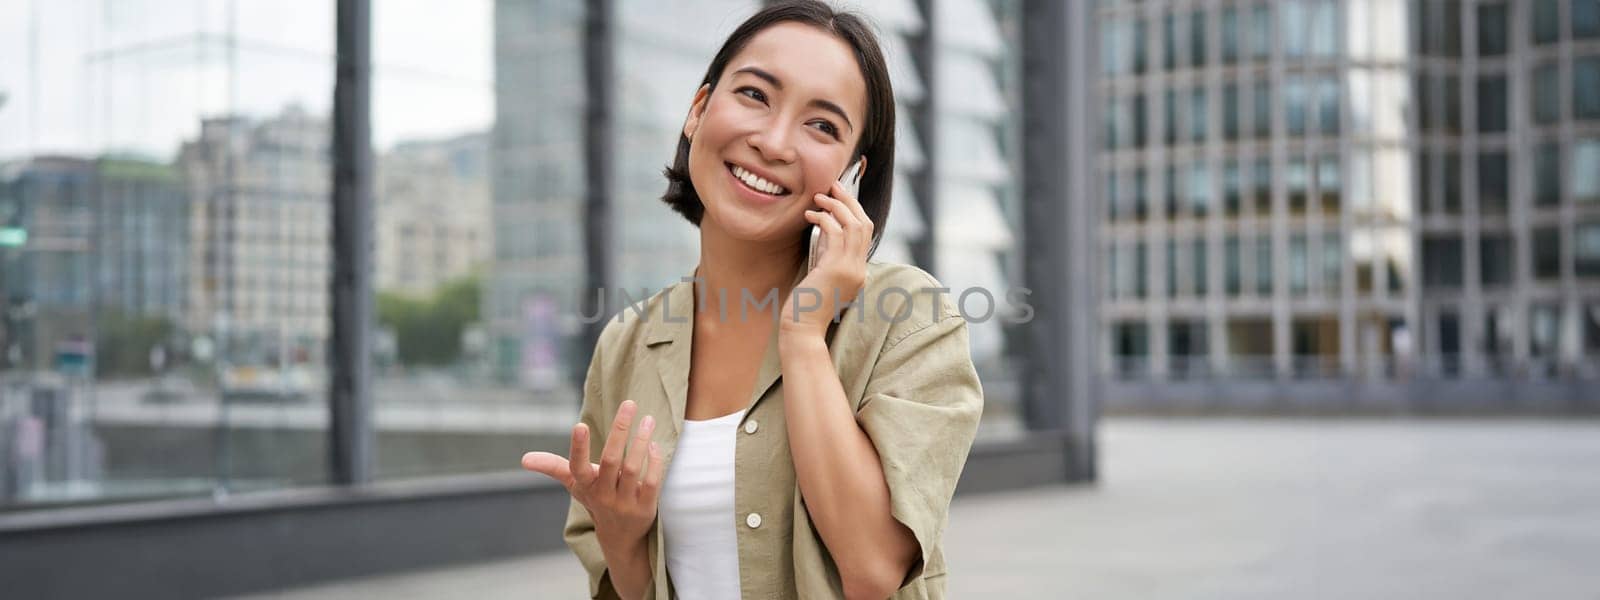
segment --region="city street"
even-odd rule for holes
[[[1090,487],[1049,486],[1021,492],[962,497],[953,506],[945,543],[950,568],[949,598],[1231,599],[1303,598],[1600,599],[1600,476],[1600,421],[1494,420],[1289,420],[1111,418],[1101,427],[1101,482]],[[270,597],[309,600],[356,598],[585,598],[584,574],[571,554],[556,554],[323,585],[278,593]]]

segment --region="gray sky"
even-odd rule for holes
[[[169,159],[180,142],[197,134],[200,117],[238,111],[257,118],[271,114],[294,102],[324,117],[332,104],[333,0],[235,0],[238,40],[237,87],[230,95],[228,58],[223,41],[229,28],[227,0],[0,0],[0,91],[9,97],[0,109],[0,160],[53,152],[85,154],[106,151],[134,151]],[[493,116],[493,11],[491,0],[374,0],[374,140],[380,150],[404,139],[449,135],[489,127]]]

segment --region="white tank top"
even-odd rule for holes
[[[746,410],[707,420],[685,420],[663,482],[658,505],[668,571],[678,597],[684,600],[739,600],[741,596],[737,547],[734,499],[735,452],[737,427]]]

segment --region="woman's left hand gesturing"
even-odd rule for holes
[[[805,217],[808,222],[822,227],[825,237],[818,261],[785,300],[780,315],[781,322],[780,335],[811,334],[822,337],[833,318],[838,306],[852,302],[864,286],[866,278],[866,260],[872,243],[874,225],[858,201],[841,182],[834,181],[828,194],[815,194],[814,199],[819,209],[806,210]]]

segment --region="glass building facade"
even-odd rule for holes
[[[1329,402],[1351,401],[1349,382],[1396,386],[1419,381],[1573,382],[1600,376],[1600,270],[1595,269],[1600,212],[1594,193],[1600,135],[1597,4],[1589,0],[1476,1],[1422,0],[1099,1],[1100,67],[1095,92],[1100,119],[1103,364],[1110,403],[1227,402],[1257,380],[1291,384],[1263,395],[1316,397],[1321,385]]]

